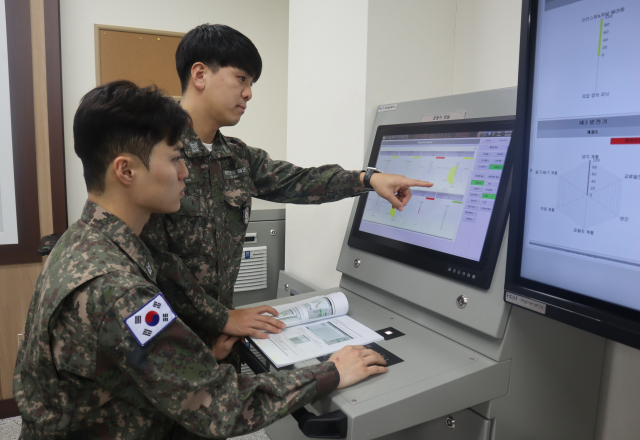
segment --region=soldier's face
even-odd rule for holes
[[[172,213],[180,209],[180,201],[184,194],[185,185],[183,181],[188,175],[188,171],[180,155],[183,146],[179,141],[175,146],[170,146],[163,140],[153,148],[150,158],[148,171],[142,170],[138,175],[138,179],[136,183],[136,200],[141,207],[151,213]]]
[[[204,97],[206,101],[208,112],[208,116],[211,122],[219,127],[236,125],[246,110],[248,101],[252,98],[252,82],[253,78],[241,69],[233,67],[223,67],[214,73],[207,67],[204,74],[205,84]]]

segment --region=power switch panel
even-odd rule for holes
[[[397,338],[397,337],[404,336],[405,334],[397,330],[392,327],[389,327],[384,329],[376,331],[376,333],[377,333],[384,337],[385,341]]]

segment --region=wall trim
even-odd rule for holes
[[[44,1],[45,42],[46,69],[49,145],[53,231],[57,234],[63,234],[68,227],[65,167],[64,135],[62,89],[61,60],[60,13],[59,0],[54,1]]]

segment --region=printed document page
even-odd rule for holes
[[[348,310],[348,303],[343,293],[337,292],[329,295],[316,297],[291,304],[275,307],[281,313],[280,317],[288,326],[279,334],[269,333],[269,339],[258,339],[250,338],[252,343],[278,368],[332,353],[348,345],[363,345],[382,340],[382,336],[350,317],[343,314]],[[297,325],[291,325],[292,322],[303,322]]]
[[[348,301],[345,295],[341,292],[335,292],[327,295],[315,297],[292,303],[274,307],[279,313],[278,319],[286,323],[288,327],[303,324],[309,322],[327,318],[333,316],[345,315],[348,311]]]

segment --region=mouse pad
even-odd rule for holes
[[[371,343],[363,346],[366,348],[371,349],[375,351],[381,355],[387,362],[387,367],[403,362],[405,361],[377,344],[378,343]],[[327,361],[331,355],[327,355],[316,358],[321,362]]]

